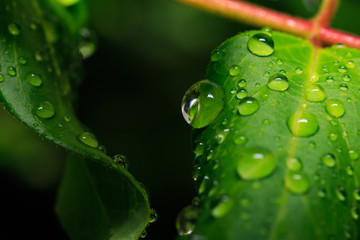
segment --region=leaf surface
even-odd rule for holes
[[[194,131],[194,141],[197,183],[200,200],[199,209],[200,213],[193,230],[187,239],[229,239],[286,240],[309,239],[325,240],[332,239],[358,239],[359,217],[358,177],[360,173],[360,163],[358,159],[359,145],[359,122],[360,52],[340,45],[322,49],[316,48],[309,42],[283,33],[273,32],[272,36],[275,45],[273,54],[269,56],[258,56],[250,52],[248,46],[249,39],[260,31],[252,31],[237,35],[223,43],[218,49],[222,54],[222,59],[214,58],[208,67],[207,79],[224,88],[226,105],[216,120],[207,127]],[[257,100],[259,107],[254,113],[240,115],[239,106],[243,101],[236,95],[241,88],[246,89],[248,96]],[[287,77],[289,84],[288,90],[276,91],[267,86],[270,78],[280,73]],[[340,108],[326,108],[334,99],[338,99],[345,109],[343,116]],[[236,77],[229,74],[235,65],[242,69]],[[310,89],[321,89],[314,92]],[[275,165],[270,164],[274,159]]]
[[[65,229],[72,239],[84,239],[81,233],[88,232],[94,233],[88,239],[134,239],[138,237],[147,224],[150,213],[148,198],[146,191],[131,175],[126,169],[117,164],[108,156],[98,148],[98,140],[88,133],[88,129],[78,120],[74,112],[73,105],[76,101],[76,95],[75,90],[81,79],[81,64],[82,58],[80,54],[84,46],[92,48],[89,33],[84,27],[86,16],[85,1],[81,0],[76,5],[66,8],[54,0],[40,1],[2,0],[0,11],[0,67],[0,100],[11,113],[42,137],[64,148],[77,156],[70,159],[75,163],[68,163],[67,171],[59,195],[58,214]],[[92,224],[79,224],[74,228],[73,222],[85,218],[85,213],[79,206],[86,208],[90,217],[103,216],[99,219],[88,219],[90,223],[99,224],[99,228],[92,228]],[[69,181],[79,182],[73,186]],[[124,226],[128,226],[127,231],[123,230]],[[78,179],[81,174],[85,179]],[[72,198],[75,193],[78,198]]]

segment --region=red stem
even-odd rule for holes
[[[253,25],[261,27],[266,26],[278,30],[286,32],[309,39],[314,40],[314,38],[320,43],[329,45],[339,43],[352,47],[360,49],[360,37],[336,30],[332,29],[328,27],[330,21],[336,9],[338,0],[324,0],[321,8],[318,14],[312,20],[308,20],[291,16],[283,13],[257,6],[256,5],[240,1],[230,0],[174,0],[193,6],[233,19]]]

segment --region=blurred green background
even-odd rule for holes
[[[204,78],[211,50],[228,38],[251,27],[167,0],[88,0],[90,11],[90,27],[96,32],[98,39],[98,48],[95,55],[85,61],[85,79],[79,90],[80,99],[78,112],[80,119],[94,131],[102,144],[106,146],[110,155],[121,153],[128,157],[130,164],[129,170],[138,180],[146,185],[151,194],[151,206],[158,211],[159,218],[148,230],[148,239],[174,239],[176,234],[175,223],[176,215],[182,208],[190,203],[195,194],[195,189],[191,174],[193,158],[191,143],[191,129],[182,118],[180,107],[182,97],[188,87]],[[0,204],[2,215],[0,222],[0,239],[14,239],[34,237],[38,239],[67,239],[53,212],[56,189],[63,169],[65,153],[35,136],[3,110],[0,110]],[[302,17],[310,17],[314,15],[321,1],[317,0],[257,0],[253,2]],[[360,26],[356,24],[360,5],[359,0],[343,0],[333,26],[356,33],[360,33]]]

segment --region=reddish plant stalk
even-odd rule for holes
[[[339,43],[352,47],[360,49],[360,37],[355,35],[339,31],[328,27],[330,21],[336,10],[338,0],[324,0],[321,8],[318,14],[313,19],[309,20],[295,17],[249,3],[238,0],[174,0],[176,1],[197,7],[214,13],[220,15],[256,26],[262,27],[266,26],[281,31],[289,33],[309,39],[313,41],[317,45],[327,44],[328,45]]]

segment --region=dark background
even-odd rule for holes
[[[185,206],[189,204],[195,195],[195,188],[191,176],[192,166],[191,129],[183,119],[180,109],[181,99],[187,88],[204,77],[211,50],[223,41],[241,31],[254,28],[166,0],[89,0],[90,16],[90,25],[97,35],[98,48],[96,53],[84,62],[85,68],[85,79],[79,90],[79,118],[94,131],[101,143],[106,146],[110,155],[121,153],[128,157],[130,164],[130,172],[149,189],[151,196],[151,206],[157,210],[160,219],[148,229],[148,239],[172,239],[176,236],[175,221],[177,213]],[[65,154],[59,149],[33,136],[32,132],[21,125],[1,109],[0,114],[0,239],[16,239],[32,237],[38,239],[67,239],[53,212],[57,185],[61,176]],[[318,7],[320,0],[258,0],[253,2],[260,3],[285,12],[304,17],[311,17]],[[360,33],[358,24],[353,24],[360,11],[360,5],[357,0],[346,0],[342,4],[334,24],[337,28]]]

